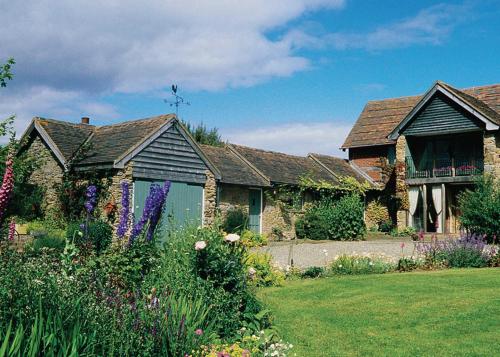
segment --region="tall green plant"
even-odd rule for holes
[[[491,175],[487,175],[476,181],[474,189],[464,191],[459,197],[459,206],[462,213],[459,219],[462,227],[469,232],[486,236],[486,240],[491,243],[495,238],[500,240],[500,180],[495,178]]]

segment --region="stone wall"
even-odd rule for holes
[[[273,193],[270,189],[264,189],[263,196],[262,229],[262,233],[267,235],[272,239],[277,238],[272,236],[272,232],[274,227],[280,228],[283,232],[284,238],[289,239],[295,237],[294,223],[295,221],[295,215],[286,213],[274,200],[270,199]],[[222,184],[219,189],[219,203],[218,208],[223,220],[229,210],[237,208],[241,208],[248,213],[249,209],[249,188],[244,186],[230,185]]]
[[[493,174],[496,178],[500,178],[500,134],[497,130],[497,132],[485,132],[484,137],[484,168],[486,172]]]
[[[34,171],[28,181],[30,183],[42,187],[45,192],[41,207],[44,215],[50,214],[59,209],[60,205],[60,202],[57,191],[56,186],[62,182],[64,170],[62,166],[48,148],[39,136],[37,135],[27,150],[28,155],[39,158],[40,167]]]
[[[248,187],[235,185],[221,184],[219,188],[219,203],[218,208],[222,218],[224,218],[228,211],[237,208],[242,208],[245,212],[249,213],[249,191]]]
[[[206,172],[207,179],[204,188],[204,209],[203,216],[204,218],[203,225],[207,226],[211,225],[214,221],[216,214],[216,209],[217,187],[215,177],[208,169]]]
[[[133,189],[132,164],[130,161],[123,169],[114,171],[111,180],[111,184],[108,190],[108,194],[103,196],[99,201],[99,205],[102,217],[101,218],[109,220],[113,227],[113,233],[115,236],[119,220],[120,214],[122,210],[122,195],[121,182],[126,180],[129,184],[129,211],[132,215],[133,209]],[[112,215],[108,215],[108,210],[112,205],[114,211]]]
[[[263,234],[267,234],[271,239],[276,239],[280,238],[287,239],[291,239],[295,238],[295,222],[298,214],[282,207],[280,203],[272,199],[273,193],[270,188],[264,195],[262,226],[262,230]],[[283,234],[282,238],[273,236],[273,228],[278,228]]]
[[[395,166],[396,174],[396,196],[400,202],[399,207],[397,211],[397,225],[398,229],[406,228],[407,224],[407,215],[408,197],[407,186],[405,181],[406,171],[405,161],[406,149],[406,140],[405,136],[401,135],[397,140],[396,147],[396,168]]]

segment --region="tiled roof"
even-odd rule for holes
[[[369,181],[360,171],[362,170],[357,171],[349,162],[347,159],[313,153],[308,155],[319,162],[332,172],[338,177],[354,177],[358,182],[363,183],[368,182],[370,185],[373,182]]]
[[[221,182],[223,183],[240,185],[264,187],[270,186],[270,182],[260,175],[227,147],[217,147],[206,145],[199,145],[203,152],[219,171],[221,175]]]
[[[295,156],[277,152],[269,151],[231,144],[232,148],[253,167],[268,178],[271,182],[281,184],[298,184],[301,178],[308,176],[316,180],[321,180],[337,184],[338,180],[324,168],[319,164],[312,160],[306,157]]]
[[[111,125],[97,127],[89,124],[77,124],[69,122],[37,117],[33,121],[40,126],[47,134],[61,153],[65,161],[71,160],[77,151],[84,143],[89,146],[84,159],[78,162],[78,165],[84,165],[107,164],[112,163],[144,140],[175,116],[170,114]]]
[[[395,142],[386,138],[391,132],[409,113],[420,100],[422,96],[414,96],[388,99],[368,102],[361,113],[342,146],[344,148],[378,145],[392,144]],[[489,117],[494,121],[499,120],[500,106],[500,84],[476,87],[458,90],[446,84],[447,88],[451,88],[455,94],[475,107],[483,114]]]
[[[166,123],[174,117],[174,115],[162,115],[145,119],[129,121],[123,123],[98,127],[95,128],[94,133],[89,142],[90,148],[84,159],[77,164],[82,165],[88,165],[104,163],[112,163],[133,148],[139,144]]]
[[[76,124],[52,119],[38,118],[38,117],[34,119],[36,123],[42,127],[52,140],[63,156],[66,161],[72,158],[75,153],[85,141],[94,131],[95,127],[91,125],[81,124]]]

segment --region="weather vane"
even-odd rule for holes
[[[178,88],[176,84],[172,84],[171,89],[171,94],[175,99],[174,101],[170,101],[164,98],[164,102],[168,104],[172,107],[173,106],[175,106],[176,110],[176,115],[178,118],[178,114],[179,106],[183,104],[186,105],[190,105],[189,101],[185,101],[183,97],[179,96],[177,93]]]

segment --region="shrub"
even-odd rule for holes
[[[460,223],[468,232],[483,235],[485,235],[488,242],[491,243],[496,237],[500,237],[500,180],[494,178],[490,175],[484,177],[480,180],[476,182],[474,190],[468,190],[462,193],[459,197],[459,206],[462,213],[460,217]]]
[[[325,268],[316,266],[306,268],[301,274],[301,277],[304,278],[316,278],[322,276],[325,272]]]
[[[242,232],[241,237],[241,243],[248,248],[257,247],[263,246],[268,244],[268,240],[266,235],[255,233],[254,232],[249,230],[246,230]]]
[[[334,202],[324,199],[311,207],[305,212],[304,216],[296,221],[296,233],[298,238],[306,238],[316,240],[326,239],[337,240],[354,240],[362,238],[366,231],[363,215],[363,204],[358,195],[353,194],[345,196]]]
[[[101,220],[90,221],[86,230],[85,223],[74,222],[69,224],[66,233],[66,238],[69,240],[74,242],[77,246],[82,247],[90,246],[99,255],[111,245],[113,231],[111,226],[107,223]],[[86,231],[87,236],[84,235]]]
[[[416,234],[416,229],[412,227],[405,227],[401,229],[399,229],[396,227],[394,227],[390,232],[391,236],[396,237],[411,237],[413,238]]]
[[[334,260],[331,264],[331,269],[334,274],[343,275],[373,274],[380,274],[392,271],[396,268],[395,264],[385,259],[378,257],[341,255]]]
[[[239,207],[228,210],[224,219],[222,227],[225,232],[230,233],[240,233],[247,228],[248,222],[248,213],[240,207]]]
[[[66,243],[65,237],[55,236],[39,236],[35,238],[34,237],[33,241],[28,244],[26,248],[27,250],[31,250],[36,253],[39,253],[42,248],[52,249],[60,253],[64,250]]]
[[[408,257],[403,257],[398,260],[397,268],[397,271],[404,272],[412,271],[417,269],[422,265],[421,262],[415,259]]]
[[[246,259],[246,263],[248,267],[249,276],[252,282],[256,286],[262,287],[277,286],[281,286],[285,279],[284,273],[277,268],[273,266],[272,261],[272,256],[267,253],[251,252]]]
[[[419,243],[416,248],[420,254],[425,257],[427,263],[433,265],[443,263],[447,266],[456,268],[473,267],[486,267],[496,252],[495,248],[487,247],[483,238],[476,235],[465,235],[457,239],[453,239],[449,238],[442,241],[433,241],[429,243]]]
[[[387,206],[383,205],[379,200],[371,200],[366,206],[365,212],[367,221],[376,226],[380,231],[382,224],[390,221],[389,212]]]
[[[379,231],[383,232],[388,233],[392,230],[394,225],[392,221],[388,220],[380,223],[379,227]]]

